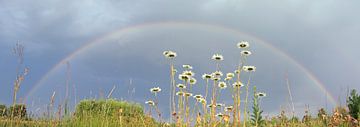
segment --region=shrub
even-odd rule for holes
[[[0,105],[0,117],[4,117],[7,116],[7,109],[6,105]]]
[[[27,116],[27,112],[26,105],[24,104],[16,104],[15,106],[11,106],[8,110],[8,114],[14,117],[15,118],[25,119]]]
[[[349,113],[353,118],[357,119],[359,118],[360,108],[360,95],[357,94],[356,90],[352,90],[351,93],[350,97],[348,98],[347,103],[349,109]]]
[[[76,116],[81,118],[82,117],[85,115],[94,117],[95,116],[102,116],[109,117],[119,114],[122,116],[129,116],[142,115],[144,114],[143,109],[140,105],[136,104],[131,104],[127,102],[114,100],[115,99],[109,99],[107,100],[84,100],[82,101],[77,105],[75,114]]]

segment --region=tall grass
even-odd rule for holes
[[[23,46],[19,44],[13,49],[18,59],[17,77],[14,85],[13,102],[12,106],[0,105],[0,126],[21,126],[48,127],[48,126],[71,127],[75,126],[84,127],[167,127],[171,126],[184,127],[196,126],[201,127],[246,127],[250,126],[261,127],[293,127],[326,126],[353,127],[360,126],[358,120],[352,117],[354,112],[349,113],[348,108],[340,107],[336,108],[332,113],[328,113],[323,109],[319,109],[317,117],[312,116],[307,106],[304,117],[301,120],[294,115],[295,110],[290,89],[289,81],[287,85],[292,106],[292,115],[290,119],[286,114],[286,110],[282,110],[278,116],[264,118],[262,115],[261,100],[267,93],[256,92],[256,85],[252,83],[253,74],[256,70],[256,66],[249,66],[246,59],[252,55],[249,43],[245,41],[241,41],[236,46],[240,49],[239,62],[235,64],[234,72],[223,73],[221,68],[224,57],[220,54],[215,54],[210,58],[214,63],[211,73],[202,75],[203,82],[197,82],[193,66],[187,64],[178,69],[184,72],[178,74],[175,65],[176,53],[172,51],[165,51],[163,54],[168,60],[170,67],[169,79],[170,77],[169,101],[170,119],[163,118],[162,110],[160,108],[160,97],[161,88],[155,87],[150,89],[151,95],[145,103],[149,106],[148,111],[144,111],[142,105],[113,99],[111,97],[116,87],[114,86],[108,95],[106,99],[94,100],[96,99],[86,99],[81,101],[77,104],[73,113],[68,112],[67,100],[69,89],[70,72],[68,67],[68,76],[66,86],[65,102],[55,107],[55,99],[56,93],[54,92],[50,98],[50,102],[48,106],[47,114],[40,118],[30,117],[26,109],[26,105],[17,103],[17,93],[25,76],[29,73],[26,67],[23,72],[19,71],[23,64]],[[232,102],[223,103],[225,98],[226,92],[231,93]],[[357,101],[351,104],[353,110],[358,112]],[[252,99],[252,110],[248,108],[250,95],[254,95]],[[360,100],[358,94],[353,94],[352,99]],[[194,93],[194,87],[200,88],[201,92]],[[254,92],[251,94],[249,87],[254,87]],[[252,111],[251,115],[248,114]]]

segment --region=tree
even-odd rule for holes
[[[254,90],[253,105],[252,107],[253,111],[251,117],[251,122],[252,126],[259,127],[263,127],[265,123],[265,121],[262,116],[263,111],[260,108],[259,101],[261,98],[262,97],[266,96],[264,95],[266,94],[262,93],[261,94],[256,92],[256,87],[255,85]]]
[[[347,101],[347,104],[349,109],[349,113],[353,118],[358,119],[360,114],[360,94],[359,96],[354,88],[351,92],[350,96]]]

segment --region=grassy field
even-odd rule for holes
[[[248,64],[247,58],[251,56],[250,45],[247,41],[242,41],[237,44],[240,54],[239,58],[240,60],[233,72],[223,73],[221,69],[221,63],[224,58],[221,54],[214,54],[211,59],[214,65],[214,72],[202,75],[202,79],[204,83],[199,83],[195,77],[195,73],[192,65],[184,65],[180,68],[175,68],[175,60],[178,54],[173,51],[164,51],[163,55],[169,63],[169,85],[170,91],[164,91],[159,87],[155,86],[148,91],[153,96],[145,98],[149,100],[141,103],[145,105],[126,102],[113,99],[87,100],[83,100],[75,106],[75,111],[71,112],[66,108],[66,104],[57,109],[53,107],[55,92],[49,104],[52,113],[39,118],[34,118],[29,115],[25,105],[17,103],[17,92],[21,85],[29,70],[25,67],[23,73],[18,73],[14,88],[14,101],[11,107],[0,104],[0,126],[24,126],[45,127],[49,126],[90,127],[148,127],[171,126],[186,127],[190,126],[207,127],[247,127],[251,126],[260,127],[321,127],[325,126],[354,127],[360,126],[359,121],[360,97],[354,90],[347,99],[347,105],[344,107],[338,107],[331,112],[327,112],[323,109],[319,109],[316,116],[311,116],[312,112],[306,111],[304,116],[300,118],[296,117],[289,117],[285,111],[281,111],[279,115],[268,118],[264,118],[261,102],[263,98],[266,98],[266,93],[259,90],[251,83],[252,74],[256,72],[256,67]],[[163,110],[159,108],[160,101],[159,96],[159,92],[169,92],[169,100],[170,118],[164,118]],[[231,92],[232,103],[223,104],[221,98],[222,92]],[[195,85],[200,86],[203,92],[194,93],[193,89]],[[22,50],[21,46],[17,45],[17,50]],[[289,90],[289,97],[292,98],[290,88]],[[20,59],[23,55],[19,54]],[[23,64],[19,61],[19,65]],[[178,70],[182,70],[181,74]],[[144,108],[148,109],[145,112]]]

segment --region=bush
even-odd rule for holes
[[[6,105],[0,105],[0,117],[6,117],[7,115],[7,109]]]
[[[26,105],[24,104],[16,104],[15,106],[11,106],[8,110],[8,114],[9,116],[13,116],[14,118],[18,118],[23,119],[27,118],[27,112]]]
[[[349,110],[350,110],[349,113],[353,118],[357,119],[359,118],[360,108],[360,95],[357,94],[356,90],[352,90],[351,93],[350,97],[348,98],[347,103]]]
[[[85,115],[95,117],[93,116],[110,117],[116,115],[126,116],[130,116],[132,117],[136,115],[142,115],[144,114],[143,109],[140,105],[136,104],[131,104],[127,102],[114,100],[115,99],[109,99],[107,100],[84,100],[82,101],[77,105],[75,114],[76,116],[81,118]]]

